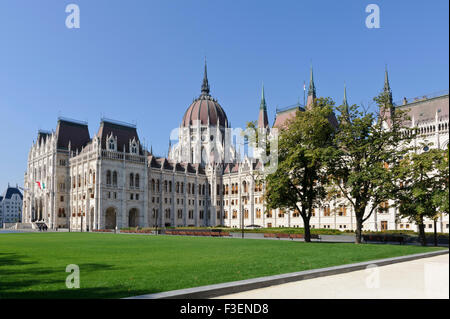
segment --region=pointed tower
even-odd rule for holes
[[[205,58],[204,75],[204,76],[201,88],[201,95],[210,95],[210,88],[207,75],[207,67],[206,56]]]
[[[268,118],[267,113],[267,107],[265,99],[264,87],[264,83],[262,86],[262,93],[260,107],[258,121],[258,128],[268,128],[269,126]]]
[[[389,82],[387,66],[386,65],[385,72],[385,76],[383,93],[387,95],[388,99],[388,100],[384,106],[380,108],[380,115],[381,117],[386,123],[389,127],[392,125],[392,120],[391,120],[394,115],[394,108],[393,104],[392,93]]]
[[[346,89],[346,85],[344,82],[344,95],[343,102],[342,119],[343,121],[347,121],[349,118],[349,109],[347,99]]]
[[[390,86],[388,76],[388,72],[387,67],[386,65],[385,72],[385,77],[384,88],[384,92],[388,94],[389,99],[389,103],[391,106],[393,101],[392,98],[392,92]]]
[[[310,109],[311,108],[315,98],[316,98],[316,91],[314,83],[313,74],[313,69],[311,65],[310,78],[310,82],[308,92],[306,107],[306,109]]]

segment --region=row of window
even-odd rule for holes
[[[161,191],[161,187],[160,182],[159,180],[152,179],[150,183],[151,188],[152,192],[159,192]],[[163,185],[164,192],[172,192],[172,181],[170,181],[164,180]],[[178,193],[184,193],[184,182],[176,182],[175,185],[175,192]],[[188,183],[187,186],[187,193],[190,194],[195,195],[196,190],[195,188],[195,184],[193,183]],[[201,195],[205,195],[206,193],[206,189],[205,184],[199,184],[198,187],[198,194]],[[209,194],[211,193],[210,184],[209,186]]]
[[[118,185],[118,175],[117,171],[110,172],[112,171],[108,170],[107,169],[106,176],[106,184],[109,186],[117,187]],[[140,186],[140,175],[138,174],[131,173],[130,172],[128,182],[129,180],[129,187],[132,188],[139,188]]]
[[[164,216],[166,220],[171,218],[172,217],[170,208],[166,208],[164,212]],[[183,210],[178,208],[177,213],[177,218],[182,220],[183,216]],[[194,219],[194,210],[188,210],[188,219]],[[152,212],[152,217],[157,219],[159,210],[157,209],[153,209]],[[199,212],[199,219],[204,219],[205,217],[205,213],[202,209]],[[208,219],[210,219],[210,212],[208,212]],[[216,217],[220,218],[220,213],[218,213]]]
[[[89,183],[95,184],[95,171],[89,170],[89,175],[88,177],[86,171],[83,176],[82,178],[81,174],[75,175],[77,176],[73,175],[71,178],[72,182],[72,187],[75,188],[78,186],[79,188],[82,185],[86,186],[89,180]],[[64,184],[64,188],[65,190],[65,186]],[[60,187],[62,186],[61,184]]]
[[[220,185],[216,185],[216,195],[229,195],[229,186],[230,185],[226,184],[222,186],[222,193],[220,190]],[[159,180],[152,179],[150,183],[151,189],[154,192],[161,192],[161,187]],[[175,193],[184,193],[184,182],[175,182]],[[165,180],[163,183],[163,188],[165,192],[172,192],[172,181]],[[187,183],[187,193],[190,194],[195,195],[196,191],[195,184],[193,183]],[[205,184],[198,184],[198,195],[206,195],[206,188]],[[231,194],[238,194],[238,184],[234,182],[231,186]],[[258,182],[255,186],[255,192],[259,192],[262,191],[262,184]],[[243,185],[245,194],[248,193],[247,184],[244,180]],[[211,186],[212,185],[208,184],[208,195],[211,195]]]
[[[429,125],[431,126],[416,128],[417,133],[421,134],[425,134],[432,133],[436,131],[436,126],[434,125]],[[448,130],[448,123],[442,123],[438,124],[438,131],[444,131]]]

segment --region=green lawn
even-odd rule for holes
[[[414,246],[323,243],[311,243],[271,240],[166,236],[84,233],[16,233],[14,234],[0,234],[0,298],[116,298],[232,281],[323,267],[417,253],[435,250],[440,248]],[[65,269],[68,264],[76,264],[80,266],[81,289],[67,289],[65,285],[66,275]]]

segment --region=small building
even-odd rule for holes
[[[21,222],[22,218],[22,208],[23,196],[16,184],[16,187],[12,187],[8,184],[6,191],[0,196],[0,227],[3,227],[4,223],[12,223]]]

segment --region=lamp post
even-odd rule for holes
[[[155,210],[155,235],[158,235],[158,229],[157,231],[158,225],[158,210]]]
[[[242,236],[242,240],[244,237],[244,209],[243,200],[245,196],[246,195],[242,196],[240,205],[241,209],[241,220]]]

